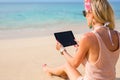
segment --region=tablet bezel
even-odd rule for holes
[[[75,40],[75,38],[71,30],[69,31],[58,32],[54,33],[54,35],[57,41],[59,41],[63,46],[64,47],[73,46],[71,45],[76,45],[77,44]]]

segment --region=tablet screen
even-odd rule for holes
[[[54,33],[56,40],[60,42],[64,47],[75,45],[78,44],[74,41],[75,39],[75,38],[72,32],[73,31],[63,31],[65,32],[60,32]]]

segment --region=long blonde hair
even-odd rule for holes
[[[114,29],[115,27],[114,14],[113,10],[108,1],[106,0],[91,0],[91,4],[92,10],[94,17],[94,19],[98,22],[103,24],[103,25],[107,22],[111,23],[107,26],[111,29]]]

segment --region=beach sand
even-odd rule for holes
[[[18,30],[17,32],[15,31],[0,31],[0,80],[65,80],[61,78],[55,76],[51,77],[47,75],[46,74],[43,70],[42,67],[43,64],[48,64],[48,66],[52,67],[56,67],[61,65],[65,63],[65,60],[63,56],[55,49],[56,41],[53,35],[53,32],[65,30],[69,30],[68,29],[66,26],[64,29],[58,29],[54,31],[51,31],[50,35],[45,36],[44,34],[41,34],[45,31],[40,32],[38,29],[37,32],[33,30],[23,30],[23,32]],[[74,31],[72,32],[76,32],[75,35],[75,37],[78,41],[83,33],[90,30],[80,27],[80,23],[79,25],[71,25],[73,26],[77,26],[79,27],[74,27],[68,28]],[[117,79],[115,80],[120,80],[120,58],[119,60],[116,67],[116,75]],[[67,48],[68,51],[72,56],[75,52],[75,48],[72,46]],[[83,66],[81,66],[77,69],[84,75],[84,70]],[[120,31],[119,21],[117,21],[117,30],[119,30]],[[40,34],[42,35],[44,36],[40,36]],[[82,25],[85,26],[87,25]],[[78,31],[81,30],[80,32]],[[25,33],[27,32],[28,34]],[[77,34],[78,33],[80,34]]]
[[[26,38],[8,39],[0,40],[0,80],[65,80],[61,78],[55,76],[51,77],[47,75],[46,74],[43,70],[42,68],[42,64],[46,63],[47,64],[51,67],[56,67],[65,63],[65,59],[64,58],[55,48],[56,42],[54,36],[48,36],[44,37],[36,37]],[[120,58],[117,64],[116,70],[117,75],[117,79],[115,80],[120,80]],[[66,49],[71,53],[71,55],[74,54],[75,50],[75,48],[74,47],[70,47]],[[78,68],[83,75],[84,75],[84,69],[82,66]],[[75,35],[78,40],[82,34],[79,34]]]

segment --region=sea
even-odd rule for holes
[[[81,3],[1,3],[0,6],[0,29],[4,30],[7,29],[13,29],[30,28],[41,28],[45,26],[43,25],[55,24],[61,22],[81,22],[79,21],[84,20],[84,17],[82,16],[83,4]]]
[[[84,9],[84,4],[83,2],[75,3],[56,3],[52,2],[54,3],[0,3],[0,32],[3,31],[1,32],[8,30],[6,31],[15,30],[32,29],[46,30],[58,28],[66,26],[69,28],[69,26],[67,25],[78,24],[82,24],[86,23],[86,21],[85,16],[84,18],[82,12]],[[112,1],[114,2],[110,2],[114,10],[115,14],[115,18],[116,20],[120,20],[120,6],[119,8],[120,2],[116,2]]]

